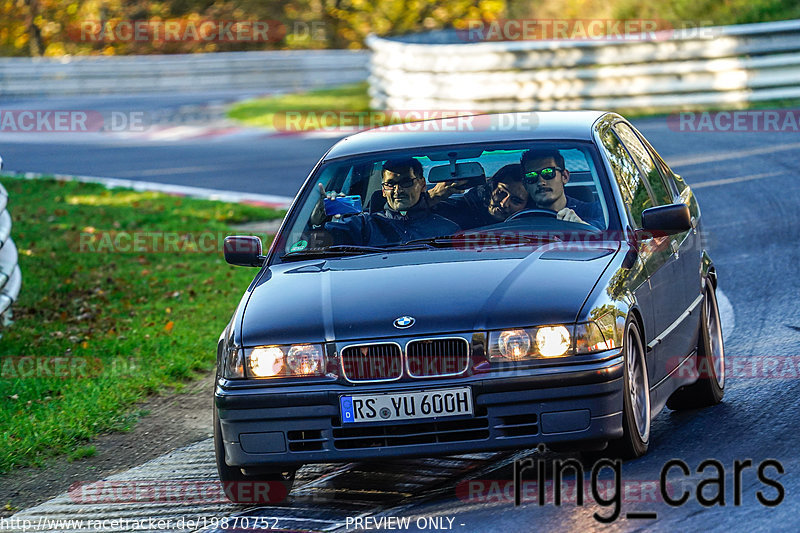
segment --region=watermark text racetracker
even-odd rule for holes
[[[76,482],[69,487],[68,496],[72,502],[85,505],[168,503],[198,504],[227,503],[230,495],[235,495],[238,501],[245,501],[251,503],[274,503],[284,501],[288,495],[285,486],[279,482],[267,480],[253,480],[223,483],[216,480],[161,479],[163,480],[104,480],[93,482]]]
[[[667,124],[671,130],[681,132],[763,132],[800,133],[800,109],[778,109],[776,110],[752,110],[704,112],[681,112],[667,116]]]
[[[72,41],[88,43],[144,42],[165,43],[185,42],[190,43],[275,43],[284,40],[326,41],[328,23],[319,20],[311,21],[248,20],[186,19],[156,19],[122,20],[84,20],[67,27],[67,35]]]
[[[41,356],[25,355],[23,356],[6,356],[0,357],[0,379],[60,378],[65,379],[76,379],[96,377],[102,375],[120,375],[132,373],[136,368],[137,364],[134,358],[120,358],[104,359],[92,357],[72,355],[62,356]]]
[[[152,122],[144,111],[108,111],[102,112],[94,110],[70,110],[24,109],[22,110],[0,110],[0,134],[5,133],[85,133],[108,132],[144,132],[150,127]]]
[[[795,380],[800,379],[800,357],[792,356],[726,355],[724,361],[724,370],[726,379],[766,379]],[[708,359],[699,359],[697,365],[681,365],[683,359],[679,357],[672,357],[667,360],[668,370],[678,369],[676,375],[681,378],[694,377],[706,378],[712,375],[714,371]]]
[[[82,253],[221,253],[226,250],[236,252],[251,252],[250,245],[247,241],[229,241],[226,245],[225,238],[231,233],[210,231],[188,232],[160,231],[136,231],[130,232],[121,230],[103,231],[88,227],[79,234],[77,243],[73,243],[72,248]],[[265,241],[272,240],[272,234],[265,233],[257,236]]]
[[[369,111],[328,110],[314,111],[285,111],[276,113],[273,118],[273,126],[278,132],[294,133],[310,131],[318,131],[350,133],[370,128],[389,126],[388,132],[408,131],[414,132],[461,131],[510,131],[519,130],[528,131],[538,127],[538,116],[534,113],[519,115],[486,115],[476,109],[462,109],[460,110],[391,110]]]
[[[578,19],[512,19],[486,21],[478,19],[468,20],[461,23],[456,33],[461,40],[468,42],[497,41],[529,41],[533,40],[611,42],[648,41],[663,41],[678,37],[684,38],[697,37],[713,38],[718,30],[708,27],[709,21],[683,21],[673,22],[661,19],[604,19],[600,18]]]
[[[240,43],[255,42],[278,42],[287,35],[287,27],[278,20],[214,20],[210,19],[196,20],[177,19],[165,20],[150,20],[85,20],[67,29],[67,33],[73,41],[84,42],[172,42],[236,42]]]
[[[77,242],[73,242],[71,247],[81,253],[214,253],[227,251],[251,252],[249,241],[229,241],[226,245],[225,238],[231,233],[215,231],[143,231],[101,230],[87,226],[79,233]],[[612,231],[536,232],[513,230],[493,230],[482,232],[467,232],[455,234],[452,239],[453,250],[471,251],[479,249],[500,251],[509,246],[545,251],[549,249],[576,250],[595,249],[605,243],[626,239],[626,232]],[[657,232],[641,232],[639,236],[641,240],[640,246],[645,247],[650,251],[665,249],[669,244],[665,237]],[[306,246],[323,247],[331,244],[325,235],[317,235],[315,239],[306,240]],[[268,243],[273,237],[273,233],[253,234]],[[703,233],[700,238],[701,243],[707,236]]]

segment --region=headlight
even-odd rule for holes
[[[519,360],[529,355],[530,351],[531,339],[527,332],[522,329],[517,329],[513,330],[508,330],[500,332],[499,338],[497,341],[497,347],[501,356],[512,360]]]
[[[558,357],[566,354],[569,350],[571,346],[571,338],[569,332],[566,327],[560,325],[556,326],[549,326],[537,328],[536,335],[536,344],[538,351],[542,357]]]
[[[294,374],[301,375],[321,375],[324,368],[322,352],[318,346],[310,345],[293,345],[289,350],[286,357],[286,362],[289,368]]]
[[[569,329],[562,325],[556,325],[531,328],[523,328],[489,332],[489,349],[488,353],[490,361],[517,361],[571,355],[571,337]]]
[[[323,346],[318,344],[300,344],[288,346],[263,346],[244,350],[249,375],[258,378],[323,376],[326,372],[327,362]]]
[[[255,377],[273,377],[281,374],[285,366],[285,357],[283,351],[278,347],[257,347],[250,351],[247,358],[249,369]]]
[[[607,314],[594,321],[573,325],[555,325],[494,331],[489,333],[488,361],[493,362],[506,362],[553,358],[575,355],[582,355],[620,348],[624,318],[617,320],[613,314]]]

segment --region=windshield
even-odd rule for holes
[[[332,161],[320,166],[302,197],[303,201],[287,231],[283,232],[278,245],[281,256],[304,256],[318,254],[342,255],[396,249],[411,249],[423,243],[438,245],[460,235],[515,229],[545,236],[550,232],[599,232],[609,229],[609,211],[601,179],[605,179],[593,144],[586,142],[553,141],[516,143],[478,147],[469,144],[376,154]]]

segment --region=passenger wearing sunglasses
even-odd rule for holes
[[[569,196],[565,194],[565,186],[569,179],[569,172],[566,168],[563,156],[556,150],[541,150],[534,149],[524,152],[521,158],[521,162],[523,169],[523,182],[531,197],[530,207],[556,211],[558,219],[573,222],[589,224],[601,229],[605,228],[605,220],[601,206],[596,202],[585,202]]]
[[[322,197],[310,220],[311,226],[324,226],[326,241],[332,241],[317,244],[341,244],[370,245],[395,244],[417,239],[438,237],[452,234],[459,230],[458,225],[444,217],[433,213],[428,205],[427,196],[423,194],[426,186],[421,163],[413,158],[387,160],[383,165],[381,189],[385,203],[384,210],[373,213],[363,213],[324,223],[325,217],[323,202],[324,197],[332,198],[339,195],[334,192],[326,193],[323,186],[318,184]]]

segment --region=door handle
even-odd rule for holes
[[[676,240],[672,240],[674,241],[671,241],[671,247],[673,251],[675,258],[678,258],[679,254],[680,245]]]

